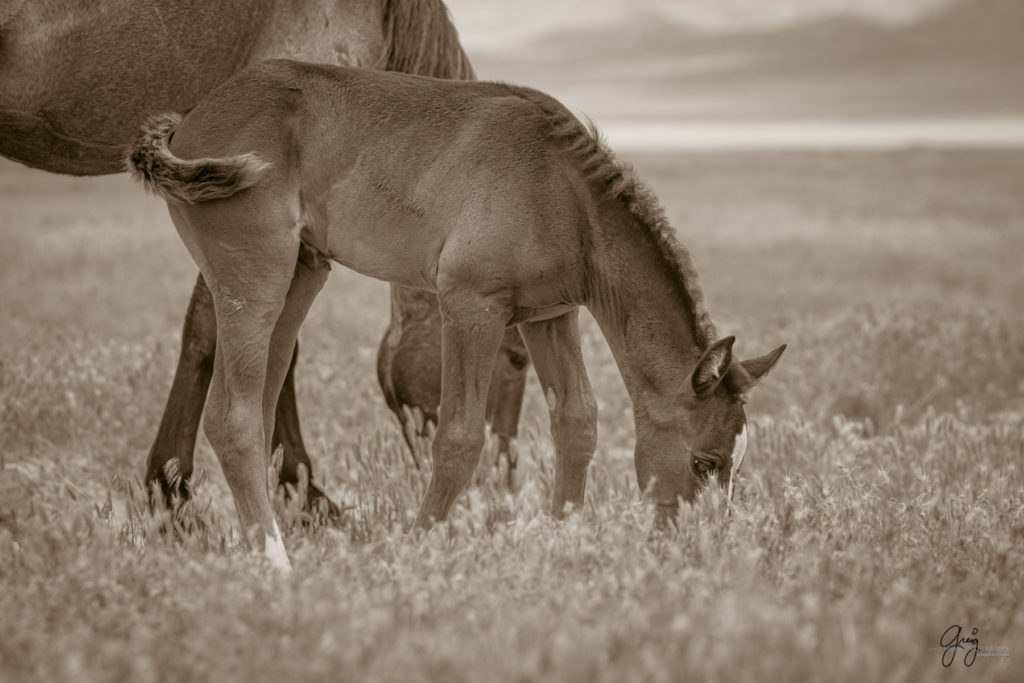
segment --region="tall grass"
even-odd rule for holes
[[[294,501],[274,501],[296,572],[284,580],[238,546],[237,522],[217,463],[201,438],[196,459],[204,474],[186,511],[148,513],[140,473],[175,363],[179,319],[194,273],[159,204],[138,197],[121,177],[87,181],[0,170],[5,215],[0,232],[8,267],[0,276],[0,303],[10,323],[0,329],[0,677],[7,680],[599,680],[930,680],[949,675],[986,681],[1014,680],[1024,653],[1024,479],[1024,323],[1011,292],[1024,290],[1024,272],[1014,267],[1024,246],[1024,198],[1008,179],[1024,165],[1021,154],[905,154],[654,157],[637,160],[692,248],[720,332],[738,334],[737,350],[746,357],[787,341],[791,348],[748,406],[752,438],[732,513],[719,489],[708,490],[667,530],[657,530],[639,498],[632,464],[633,420],[621,381],[592,319],[583,319],[584,352],[601,411],[599,441],[583,510],[560,523],[545,514],[554,475],[543,400],[531,383],[520,440],[518,491],[508,494],[487,453],[474,484],[460,499],[450,521],[419,539],[406,533],[428,474],[416,468],[376,389],[372,361],[387,305],[383,286],[336,269],[306,328],[297,379],[304,427],[319,479],[347,514],[336,525],[305,517]],[[952,623],[979,630],[980,655],[968,669],[961,650],[949,670],[942,668],[940,637]]]

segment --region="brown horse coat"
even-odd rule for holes
[[[576,309],[587,305],[605,334],[631,397],[636,423],[636,468],[641,489],[663,510],[674,510],[679,499],[691,500],[708,475],[730,485],[747,446],[743,397],[781,356],[784,346],[749,362],[732,359],[733,336],[717,340],[688,252],[678,242],[653,194],[584,126],[556,100],[536,91],[502,84],[451,81],[274,60],[237,74],[182,120],[176,115],[156,116],[146,124],[130,150],[129,166],[146,187],[167,199],[175,226],[213,291],[220,340],[205,425],[233,491],[243,526],[281,567],[288,566],[266,493],[265,476],[275,404],[294,338],[333,261],[372,277],[437,293],[442,317],[442,391],[431,478],[416,521],[422,527],[444,518],[477,464],[484,437],[486,400],[496,353],[507,326],[519,326],[548,400],[556,455],[553,513],[582,505],[587,471],[596,443],[596,407],[580,352]]]
[[[473,72],[441,0],[231,0],[209,3],[162,0],[158,2],[117,2],[113,0],[0,0],[0,155],[53,172],[88,175],[122,171],[123,150],[145,115],[161,111],[188,111],[215,86],[240,69],[270,57],[293,57],[310,61],[395,70],[447,78],[473,78]],[[211,296],[201,276],[196,282],[184,324],[181,355],[166,409],[147,461],[146,481],[157,484],[167,502],[188,495],[196,434],[212,372],[216,333]],[[391,322],[381,344],[378,365],[385,400],[404,424],[406,404],[431,416],[436,413],[440,382],[438,336],[406,331],[406,321],[417,319],[434,331],[441,325],[435,297],[425,291],[394,290]],[[294,355],[278,403],[274,444],[284,446],[281,483],[297,484],[301,465],[312,475],[312,466],[301,438],[293,379]],[[525,374],[507,365],[495,369],[504,379],[495,388],[493,428],[504,441],[515,436]],[[521,352],[522,341],[510,337],[509,357]],[[310,489],[310,501],[324,498],[315,482]]]

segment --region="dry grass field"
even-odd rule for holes
[[[303,526],[295,509],[278,501],[295,573],[282,579],[236,545],[235,517],[217,461],[201,438],[197,460],[206,473],[192,511],[204,528],[176,540],[144,511],[141,469],[171,381],[182,316],[195,271],[159,200],[146,197],[123,176],[87,179],[51,176],[0,161],[0,677],[4,682],[160,680],[751,681],[827,679],[832,681],[1017,680],[1024,663],[1024,217],[1024,151],[645,155],[632,160],[661,197],[696,261],[714,320],[745,358],[786,342],[790,349],[748,405],[751,438],[734,514],[727,516],[722,492],[709,491],[680,515],[678,531],[658,534],[638,496],[632,462],[633,427],[627,396],[595,323],[585,316],[585,354],[601,412],[600,439],[583,511],[560,524],[546,516],[552,458],[543,401],[532,378],[523,423],[519,492],[508,496],[488,466],[458,503],[450,523],[417,540],[405,533],[427,478],[414,467],[375,384],[374,353],[386,321],[387,287],[336,267],[306,326],[297,377],[304,430],[322,482],[349,515],[340,527]],[[939,639],[954,624],[978,629],[976,658],[964,648],[944,670]]]

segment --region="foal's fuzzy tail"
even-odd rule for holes
[[[128,150],[126,168],[147,190],[162,197],[170,203],[192,205],[200,202],[229,197],[257,183],[270,165],[252,154],[218,158],[180,159],[169,150],[168,140],[182,120],[181,114],[167,113],[150,117],[145,121]]]

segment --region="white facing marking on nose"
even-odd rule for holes
[[[266,537],[264,555],[273,567],[285,574],[291,573],[291,564],[281,538],[280,532],[275,519],[273,522],[273,534],[268,533]]]
[[[744,423],[740,433],[736,436],[732,458],[732,465],[728,490],[728,500],[731,501],[733,497],[735,478],[739,471],[744,457],[747,441],[746,427]]]

